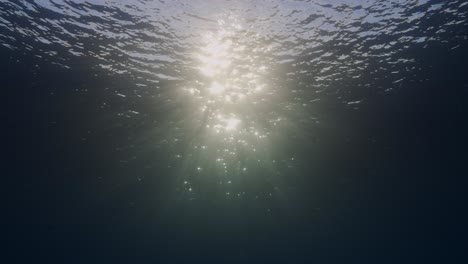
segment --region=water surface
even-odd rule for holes
[[[350,1],[97,1],[20,0],[0,2],[0,45],[5,99],[3,115],[12,131],[8,148],[18,165],[13,174],[22,191],[18,192],[25,210],[18,210],[24,225],[33,214],[39,223],[31,232],[40,236],[48,232],[47,223],[59,229],[54,234],[58,241],[65,240],[69,231],[76,247],[83,244],[79,241],[97,240],[87,248],[96,249],[100,243],[128,247],[127,241],[140,240],[146,257],[152,243],[169,245],[169,253],[181,242],[184,250],[201,241],[208,244],[244,245],[231,254],[242,261],[253,255],[264,255],[269,247],[284,250],[286,255],[303,256],[303,247],[349,249],[352,243],[361,249],[395,247],[398,256],[405,255],[405,243],[394,245],[389,241],[412,241],[420,245],[426,227],[436,224],[432,206],[458,197],[445,183],[447,175],[461,174],[462,166],[460,139],[464,134],[464,102],[467,86],[466,76],[468,5],[465,1]],[[439,243],[413,247],[414,252],[421,252]],[[18,245],[32,241],[26,236],[19,236]],[[45,249],[58,247],[56,241],[47,241]],[[121,234],[117,242],[106,235],[114,232]],[[222,246],[216,245],[221,255],[226,252]],[[256,251],[246,246],[251,239]],[[199,238],[203,233],[211,239]]]

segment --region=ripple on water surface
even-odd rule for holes
[[[101,103],[102,111],[111,116],[119,123],[137,119],[147,128],[146,136],[131,142],[123,142],[119,148],[130,152],[131,159],[151,151],[131,152],[137,143],[143,149],[163,149],[168,156],[167,167],[177,168],[182,192],[195,193],[203,176],[215,175],[226,196],[242,196],[240,189],[230,190],[244,178],[263,175],[274,188],[279,180],[274,178],[295,165],[294,152],[279,148],[278,143],[301,133],[301,126],[312,126],[320,123],[320,112],[315,110],[322,101],[338,103],[353,109],[366,101],[369,94],[388,92],[412,82],[420,82],[418,73],[426,67],[417,61],[409,50],[427,48],[433,45],[446,45],[448,50],[462,48],[466,40],[468,4],[464,1],[332,1],[200,1],[106,1],[98,0],[76,1],[22,1],[0,1],[0,47],[33,55],[49,63],[73,70],[73,61],[77,58],[86,58],[90,67],[107,76],[123,76],[132,80],[134,84],[124,88],[93,87],[105,91],[108,99]],[[154,105],[153,111],[168,117],[151,121],[151,115],[136,107],[142,103]],[[112,107],[117,97],[124,106]]]

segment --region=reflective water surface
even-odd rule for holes
[[[410,50],[441,44],[451,50],[461,48],[466,35],[468,5],[465,1],[306,1],[84,1],[0,1],[0,45],[4,48],[34,56],[45,62],[74,71],[73,61],[78,57],[86,58],[87,68],[98,70],[101,76],[122,76],[133,81],[124,87],[88,87],[76,92],[86,94],[89,89],[103,90],[97,120],[104,118],[111,124],[141,124],[141,134],[136,138],[116,143],[113,151],[122,152],[121,166],[143,158],[145,167],[157,162],[169,168],[176,168],[180,191],[191,197],[202,188],[204,175],[214,175],[220,192],[227,196],[242,195],[245,188],[242,184],[244,177],[263,177],[265,185],[271,186],[266,195],[278,187],[278,176],[285,177],[295,165],[296,150],[287,147],[291,138],[309,139],[322,120],[323,109],[336,105],[354,110],[377,94],[389,93],[406,85],[425,81],[417,74],[427,67],[416,60]],[[159,152],[164,160],[150,159],[153,151]],[[153,105],[141,109],[140,104]],[[438,19],[439,23],[429,23]]]
[[[458,256],[466,256],[466,154],[468,79],[468,2],[464,0],[251,0],[0,0],[0,78],[2,105],[2,183],[7,191],[4,216],[7,245],[13,262],[84,263],[199,263],[195,257],[210,258],[217,263],[463,263]]]

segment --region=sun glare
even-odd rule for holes
[[[223,92],[224,90],[224,86],[223,86],[217,82],[215,82],[211,85],[210,90],[210,92],[214,94],[219,94]]]
[[[227,119],[226,130],[230,131],[235,130],[240,122],[240,120],[236,119],[229,119],[228,121]]]
[[[194,150],[202,152],[203,161],[197,160],[194,164],[194,171],[197,175],[203,172],[199,163],[216,162],[210,165],[231,182],[231,176],[248,173],[244,159],[260,161],[263,157],[259,149],[266,148],[270,118],[266,118],[265,104],[270,99],[273,92],[266,82],[269,67],[265,66],[267,61],[268,46],[262,46],[260,40],[255,40],[254,35],[246,30],[232,18],[230,23],[222,20],[218,21],[219,30],[212,29],[201,36],[200,43],[194,53],[194,69],[196,73],[191,81],[184,86],[184,90],[192,100],[194,108],[194,124],[198,127],[193,129],[200,132],[200,142],[193,146]],[[252,156],[249,158],[238,158],[240,153]],[[242,166],[243,170],[239,171],[239,166]]]
[[[249,42],[246,38],[246,33],[241,25],[235,22],[229,23],[223,20],[218,20],[219,30],[207,32],[202,38],[202,45],[195,54],[197,64],[195,68],[200,72],[200,79],[196,81],[196,88],[187,89],[189,93],[199,99],[196,103],[201,104],[199,108],[208,116],[205,127],[214,129],[216,133],[224,132],[235,133],[239,136],[252,131],[258,131],[253,120],[246,113],[250,107],[254,109],[261,97],[265,95],[266,85],[262,78],[267,71],[267,67],[261,64],[257,52],[263,49],[258,47],[248,49],[245,43]],[[239,123],[243,123],[243,130],[239,129]]]

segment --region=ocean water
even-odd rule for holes
[[[281,0],[261,1],[102,1],[21,0],[0,2],[0,46],[3,107],[6,200],[9,216],[6,220],[9,257],[16,262],[44,261],[62,263],[178,263],[195,261],[249,263],[279,262],[360,263],[460,262],[465,255],[464,197],[466,152],[468,5],[466,1],[371,0],[303,1]]]

